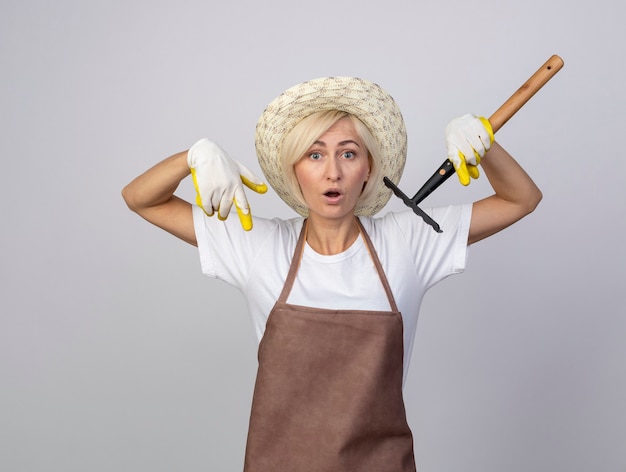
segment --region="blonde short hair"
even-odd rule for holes
[[[343,118],[348,118],[352,123],[358,136],[363,142],[367,150],[370,167],[370,176],[364,187],[355,209],[355,214],[359,214],[359,209],[370,204],[370,201],[377,197],[378,181],[383,178],[380,174],[381,164],[381,154],[378,143],[366,125],[354,115],[343,111],[335,110],[324,110],[311,114],[303,119],[285,136],[281,150],[280,161],[282,163],[286,184],[293,195],[303,206],[307,207],[295,173],[294,166],[314,143],[336,123]]]

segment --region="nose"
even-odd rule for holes
[[[326,163],[326,176],[327,180],[333,181],[337,181],[341,179],[341,168],[340,164],[336,158],[329,158]]]

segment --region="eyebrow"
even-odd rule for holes
[[[344,146],[348,144],[353,144],[357,146],[358,147],[360,147],[359,143],[353,140],[346,140],[339,142],[338,145],[343,146]],[[317,145],[326,146],[326,144],[324,141],[318,140],[314,142],[313,145]]]

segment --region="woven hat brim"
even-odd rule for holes
[[[392,194],[382,181],[382,176],[387,176],[395,185],[399,182],[406,161],[407,143],[407,135],[403,117],[394,99],[377,84],[363,79],[351,77],[326,77],[305,82],[289,88],[270,103],[264,111],[257,123],[255,141],[258,160],[266,179],[282,200],[299,214],[304,216],[308,215],[308,210],[291,192],[287,184],[280,160],[281,151],[284,138],[302,119],[316,112],[326,110],[340,110],[356,116],[366,125],[378,143],[381,154],[381,178],[375,190],[375,197],[366,205],[357,204],[354,214],[372,216],[385,206]]]

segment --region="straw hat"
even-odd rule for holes
[[[256,149],[259,163],[268,182],[282,199],[299,214],[304,216],[308,215],[308,209],[301,204],[290,191],[279,159],[284,138],[300,120],[318,111],[335,109],[355,115],[366,125],[379,144],[382,164],[381,177],[375,197],[367,206],[357,204],[355,214],[370,216],[381,210],[388,201],[392,193],[383,183],[382,176],[387,176],[393,183],[398,184],[406,161],[407,139],[404,121],[398,106],[391,96],[376,84],[362,79],[350,77],[327,77],[308,81],[292,87],[285,91],[269,104],[259,119],[256,129]]]

